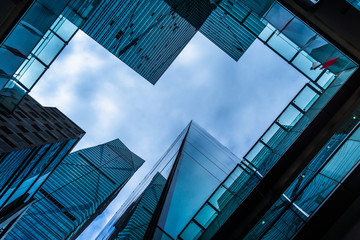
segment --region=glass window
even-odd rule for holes
[[[197,214],[195,217],[195,219],[202,227],[207,228],[208,226],[213,220],[217,215],[217,211],[212,207],[208,204],[205,204],[202,208]]]
[[[27,91],[19,85],[12,80],[9,80],[7,84],[5,86],[1,91],[0,101],[1,105],[7,109],[8,111],[12,111],[17,105],[24,96],[26,95]]]
[[[333,81],[336,77],[335,75],[328,70],[327,69],[317,81],[317,84],[321,86],[322,88],[326,89]]]
[[[327,45],[328,43],[325,39],[319,36],[315,38],[314,38],[311,43],[310,43],[306,46],[305,46],[303,50],[310,54],[313,50],[320,48],[319,50],[322,48],[320,47]],[[312,56],[319,61],[324,58],[320,56],[327,52],[317,51],[313,52],[318,54],[313,54],[315,55]],[[320,54],[319,57],[320,57],[318,60],[318,55],[319,54]],[[326,54],[326,58],[328,55],[329,54]],[[333,51],[332,49],[329,51]]]
[[[271,35],[275,31],[275,27],[274,29],[270,24],[268,24],[259,35],[258,37],[262,40],[266,42]]]
[[[57,21],[53,26],[52,28],[54,32],[55,32],[65,41],[69,41],[70,38],[74,35],[78,28],[75,25],[65,18],[60,16]]]
[[[267,131],[262,137],[261,140],[273,149],[274,149],[285,136],[287,132],[277,124],[275,122]]]
[[[236,167],[233,172],[229,175],[222,185],[228,188],[235,182],[243,171],[239,166],[236,166]]]
[[[57,35],[50,34],[45,42],[41,43],[43,44],[42,49],[40,53],[38,53],[38,58],[42,61],[47,65],[49,65],[54,59],[57,55],[62,49],[64,47],[65,43],[56,36]]]
[[[338,184],[339,183],[323,175],[319,174],[309,183],[309,184],[305,189],[297,198],[294,202],[296,205],[309,215],[311,215],[322,203]]]
[[[276,28],[279,30],[283,29],[289,22],[289,21],[293,19],[293,15],[288,11],[278,4],[274,2],[273,6],[272,6],[264,17],[264,18]]]
[[[16,56],[8,50],[4,48],[0,48],[0,69],[7,74],[12,76],[16,71],[21,64],[25,59],[20,57]]]
[[[305,86],[293,101],[294,105],[295,104],[304,111],[306,111],[309,109],[319,96],[318,94],[313,91],[310,87],[306,86]]]
[[[219,204],[219,200],[223,195],[227,194],[232,195],[224,186],[220,186],[212,195],[213,196],[209,199],[209,203],[218,210],[220,211],[221,209]]]
[[[20,81],[26,88],[31,89],[31,88],[35,82],[36,82],[46,69],[46,68],[44,65],[34,58],[33,58],[31,62],[28,64],[32,64],[29,67],[19,79]]]
[[[196,224],[194,222],[190,222],[190,224],[184,230],[180,236],[181,238],[185,240],[192,239],[197,239],[198,236],[202,233],[202,229]]]
[[[298,52],[298,48],[294,47],[294,45],[290,43],[291,42],[282,35],[280,35],[274,34],[267,43],[271,47],[282,56],[286,59],[288,60],[292,59],[297,52]]]
[[[34,2],[31,6],[31,7],[23,18],[22,20],[25,22],[35,30],[35,29],[40,32],[40,33],[45,34],[45,33],[56,19],[57,17],[50,8],[48,8],[43,4],[39,3],[39,1],[34,1]],[[62,0],[58,1],[61,2]]]
[[[291,129],[299,120],[303,115],[300,111],[297,110],[294,106],[290,105],[286,108],[286,109],[280,116],[277,120],[277,122],[287,129]]]
[[[41,38],[42,37],[35,34],[34,34],[30,31],[23,25],[18,24],[15,28],[7,38],[3,44],[7,46],[9,46],[15,49],[27,57],[31,51],[37,43]]]
[[[257,142],[253,147],[247,154],[245,157],[246,159],[254,164],[253,162],[258,155],[261,151],[261,150],[265,148],[265,145],[263,143],[259,142]]]
[[[347,140],[332,158],[330,162],[322,169],[321,174],[322,174],[338,181],[341,181],[350,171],[358,162],[360,158],[360,142],[351,140]]]
[[[263,239],[275,239],[279,240],[284,239],[291,239],[292,235],[296,233],[298,229],[302,226],[303,222],[302,219],[291,210],[289,208],[282,216],[266,233],[262,238]]]
[[[283,34],[290,39],[297,45],[301,47],[302,47],[310,43],[314,39],[316,35],[315,32],[297,18],[293,18],[283,30],[282,33]]]
[[[318,77],[323,70],[319,69],[321,68],[319,67],[316,69],[311,69],[315,60],[310,57],[306,52],[302,51],[297,55],[292,62],[292,64],[296,67],[307,76],[311,79],[314,80]]]

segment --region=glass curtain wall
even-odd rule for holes
[[[215,9],[200,28],[200,32],[237,62],[240,58],[255,40],[265,26],[260,17],[250,8],[246,6],[244,2],[240,1],[224,0],[219,3]]]
[[[204,130],[196,124],[193,121],[183,132],[160,161],[157,166],[148,177],[150,184],[146,184],[146,191],[135,191],[138,193],[136,197],[132,197],[126,204],[126,210],[121,210],[99,236],[98,239],[139,239],[148,237],[154,239],[176,239],[176,237],[217,187],[228,175],[240,160]],[[144,189],[145,184],[141,183],[138,187]]]
[[[65,157],[78,141],[76,138],[72,140],[50,144],[38,147],[20,150],[8,153],[1,154],[0,160],[1,160],[0,168],[2,177],[0,181],[0,206],[2,219],[0,225],[0,237],[4,236],[17,218],[21,217],[16,211],[23,212],[22,207],[25,204],[28,208],[31,203],[35,194],[48,178],[51,173],[64,157]],[[13,220],[9,222],[10,218]]]
[[[329,43],[279,4],[275,2],[265,15],[262,21],[267,25],[260,34],[258,38],[271,48],[285,60],[307,77],[309,81],[283,111],[245,156],[242,165],[248,171],[240,171],[240,165],[234,171],[235,182],[229,186],[220,185],[213,195],[187,226],[177,238],[181,239],[185,236],[191,239],[209,239],[222,225],[232,213],[236,209],[274,165],[278,160],[315,117],[343,84],[357,68],[356,64]],[[222,200],[222,205],[214,204],[214,199]],[[200,221],[195,220],[200,217],[199,213],[206,217]],[[213,204],[212,208],[207,206]]]
[[[229,175],[231,171],[240,160],[204,130],[196,124],[192,123],[179,156],[179,161],[177,165],[162,207],[161,212],[157,221],[157,226],[153,238],[158,239],[169,238],[176,239],[177,236],[207,199],[216,188]]]
[[[122,237],[130,239],[142,239],[149,225],[167,180],[173,167],[183,141],[188,131],[189,126],[187,126],[180,134],[162,157],[156,162],[154,166],[135,189],[98,236],[97,239],[105,240],[106,239],[121,239]]]
[[[35,148],[31,148],[3,154],[1,156],[1,163],[0,168],[2,177],[0,181],[1,190],[0,191],[0,209],[4,208],[11,203],[20,197],[27,196],[26,199],[30,199],[33,194],[44,181],[52,170],[63,158],[74,145],[77,139],[68,141],[60,142]]]
[[[294,237],[296,233],[312,216],[321,205],[344,180],[359,163],[360,155],[360,134],[359,121],[360,109],[358,108],[352,115],[328,142],[297,178],[288,188],[279,199],[249,233],[245,239],[290,239]]]
[[[94,213],[100,214],[101,211],[97,211],[99,207],[105,201],[109,204],[108,198],[113,199],[130,178],[143,163],[144,161],[129,150],[119,139],[107,143],[90,148],[77,151],[67,156],[56,169],[35,196],[35,201],[11,231],[6,239],[71,239],[84,224],[91,218]]]
[[[61,0],[54,1],[48,0],[35,0],[12,30],[0,45],[0,110],[4,112],[12,112],[24,97],[33,87],[52,63],[76,32],[78,28],[93,8],[97,1]],[[72,22],[67,19],[68,17]]]

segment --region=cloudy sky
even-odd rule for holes
[[[307,81],[304,77],[259,41],[255,41],[239,61],[235,62],[207,39],[199,33],[191,41],[154,87],[148,82],[82,32],[79,31],[32,91],[31,95],[45,106],[55,106],[86,131],[86,134],[77,146],[75,150],[100,144],[118,138],[132,151],[147,161],[103,214],[81,235],[79,239],[94,239],[96,235],[121,205],[125,198],[152,166],[161,156],[191,119],[195,121],[239,157],[243,157],[261,135]]]

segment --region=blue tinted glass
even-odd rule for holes
[[[38,58],[42,61],[47,65],[49,65],[54,59],[62,49],[65,45],[65,43],[55,35],[51,34],[50,33],[47,37],[46,41],[43,42],[42,45],[39,50],[41,49],[41,52],[36,52]]]
[[[291,105],[290,104],[280,116],[277,120],[277,122],[287,129],[291,129],[300,119],[303,115],[302,113],[293,106]]]
[[[237,159],[229,153],[227,149],[222,146],[213,138],[195,124],[192,123],[186,139],[176,171],[164,206],[158,224],[168,234],[174,238],[176,237],[205,202],[216,188],[226,177],[234,167]],[[188,203],[191,198],[191,204]]]
[[[358,10],[360,11],[360,0],[347,0],[347,2],[348,2]]]
[[[61,18],[61,16],[54,24],[51,29],[55,32],[56,32],[58,36],[59,36],[65,41],[69,41],[72,36],[74,35],[77,30],[78,29],[76,25],[75,25],[65,18]]]
[[[319,96],[315,91],[308,86],[305,86],[301,91],[296,97],[293,101],[293,103],[304,111],[307,111],[317,99]]]
[[[34,84],[40,77],[45,71],[48,68],[40,62],[34,58],[33,58],[28,62],[26,62],[27,66],[26,65],[27,69],[26,70],[20,78],[19,76],[19,79],[24,86],[28,89],[32,89],[31,88]]]
[[[278,53],[286,59],[289,60],[293,58],[298,51],[300,49],[294,45],[285,37],[281,35],[274,34],[268,41],[267,44]]]
[[[80,150],[67,156],[56,169],[42,186],[35,196],[35,201],[15,227],[10,234],[9,239],[17,238],[24,239],[34,238],[39,239],[47,238],[60,239],[67,237],[71,237],[84,224],[89,220],[91,215],[95,213],[102,204],[108,205],[124,184],[135,172],[132,162],[132,154],[119,140],[115,140],[108,143],[91,148]],[[57,161],[61,160],[64,155],[71,147],[74,142],[70,142],[63,148],[58,148]],[[40,186],[42,181],[50,171],[42,171],[46,174],[34,185]],[[44,157],[47,165],[52,165],[55,161],[50,162],[50,154],[48,157]],[[42,216],[43,221],[38,221],[39,216]]]

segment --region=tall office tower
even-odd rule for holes
[[[254,5],[253,1],[243,0],[245,1],[238,1],[224,0],[218,2],[216,9],[212,12],[200,28],[200,32],[236,61],[238,61],[243,54],[255,40],[262,30],[264,29],[265,25],[261,20],[262,15],[260,15],[245,4],[250,3],[252,4],[250,6]],[[263,1],[263,3],[273,2],[271,1]],[[262,7],[266,9],[266,6]]]
[[[268,4],[257,4],[247,0],[241,1],[215,1],[201,0],[195,1],[161,0],[148,1],[144,0],[128,1],[111,0],[101,2],[81,28],[87,34],[154,85],[198,30],[201,32],[234,59],[238,60],[265,26],[260,20],[261,16],[251,10],[245,3],[249,2],[252,7],[264,10],[271,1],[263,1]]]
[[[147,187],[138,199],[135,200],[118,220],[114,223],[113,227],[115,228],[111,235],[108,239],[143,239],[144,236],[150,221],[158,203],[162,192],[164,188],[166,183],[166,179],[161,173],[157,172]]]
[[[355,207],[357,199],[356,194],[360,193],[357,188],[358,178],[354,177],[355,173],[360,171],[360,133],[360,107],[356,110],[337,131],[316,156],[288,187],[280,197],[242,239],[318,239],[319,229],[327,234],[325,239],[342,239],[341,231],[331,230],[327,233],[329,229],[326,213],[335,214],[335,219],[342,215],[349,215],[349,211],[356,211],[352,214],[357,214],[359,210]],[[253,189],[254,183],[258,183],[263,177],[261,169],[246,160],[237,165],[232,172],[207,200],[182,231],[177,239],[193,240],[198,239],[204,240],[211,239],[219,230],[229,216],[248,196]],[[335,224],[344,231],[353,231],[352,226],[356,222],[354,218],[345,223],[340,220]],[[238,228],[243,230],[243,223],[231,222]],[[270,143],[281,136],[275,133]],[[356,239],[357,235],[352,232],[349,239]],[[336,205],[345,200],[347,204],[340,206]],[[227,238],[231,236],[222,234],[220,237]],[[332,208],[337,209],[336,211],[331,211]],[[332,198],[336,201],[327,200]]]
[[[77,151],[67,156],[61,163],[35,196],[35,201],[14,227],[5,239],[75,239],[107,206],[117,195],[125,184],[145,161],[130,151],[120,140],[117,139],[94,147]]]
[[[356,239],[357,235],[360,207],[360,192],[357,186],[360,180],[359,156],[360,152],[359,139],[359,81],[360,73],[358,68],[360,53],[359,49],[360,33],[352,34],[356,27],[353,23],[360,21],[360,14],[345,1],[324,1],[319,5],[306,1],[280,0],[281,4],[275,2],[263,17],[267,27],[260,33],[259,38],[307,77],[309,81],[244,157],[244,161],[235,168],[225,181],[236,179],[230,185],[221,184],[189,222],[177,238],[185,239]],[[320,32],[325,38],[316,32],[311,27]],[[293,11],[287,10],[284,5]]]
[[[151,83],[155,84],[156,82],[195,34],[197,29],[178,14],[164,0],[144,1],[146,0],[125,1],[114,0],[110,1],[103,1],[89,18],[81,29],[96,41],[132,68]]]
[[[6,12],[1,15],[0,24],[0,111],[9,113],[13,111],[16,107],[37,82],[62,50],[67,44],[87,16],[96,5],[96,1],[62,0],[34,0],[24,1],[6,0],[1,2],[1,13]],[[72,23],[65,18],[71,19]]]
[[[175,238],[186,224],[214,190],[226,177],[234,166],[239,162],[239,159],[204,130],[192,121],[183,131],[151,171],[139,185],[98,237],[98,239],[147,239],[153,236],[156,239],[169,236]]]
[[[195,1],[163,0],[110,1],[92,0],[83,1],[77,0],[61,0],[57,1],[43,0],[26,1],[22,4],[16,4],[11,0],[6,0],[4,7],[5,11],[9,10],[10,14],[5,14],[1,27],[0,66],[0,111],[7,112],[12,112],[37,82],[67,44],[79,28],[132,68],[154,85],[198,30],[235,60],[238,60],[266,25],[259,19],[273,0],[258,2],[247,0],[230,1],[230,0],[217,1],[199,0]]]
[[[55,108],[42,106],[29,96],[26,96],[24,100],[19,106],[14,113],[10,115],[0,114],[0,218],[0,236],[3,236],[10,228],[22,213],[30,206],[34,199],[34,195],[61,161],[84,135],[84,131],[75,124]]]

